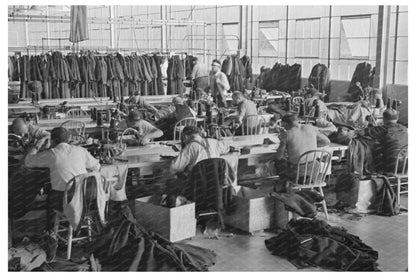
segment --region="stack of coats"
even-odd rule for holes
[[[263,89],[268,91],[275,90],[288,92],[292,91],[296,91],[300,89],[301,83],[301,64],[285,65],[278,63],[276,63],[271,70],[266,69],[261,81],[263,85],[262,84]]]
[[[170,94],[177,94],[182,95],[185,89],[183,82],[185,79],[185,64],[184,60],[181,60],[179,55],[174,55],[168,60],[167,77],[167,93]]]
[[[27,87],[29,82],[34,81],[40,81],[43,87],[41,98],[45,99],[58,98],[66,98],[75,97],[75,98],[96,96],[103,97],[107,96],[112,97],[118,97],[125,96],[135,91],[139,91],[141,95],[165,95],[162,78],[161,66],[163,62],[163,57],[158,55],[147,55],[139,56],[135,54],[128,56],[123,56],[118,53],[105,55],[88,52],[84,53],[72,53],[65,55],[59,52],[52,52],[50,53],[33,56],[23,56],[18,60],[17,65],[13,61],[13,57],[9,57],[9,75],[11,75],[11,79],[15,78],[16,70],[21,82],[21,93],[20,97],[25,98],[30,97]]]
[[[194,57],[191,55],[187,55],[185,59],[184,58],[185,75],[186,79],[191,79],[191,75],[192,75]]]
[[[221,71],[227,76],[231,91],[239,91],[243,92],[245,88],[246,73],[246,69],[239,57],[235,55],[231,55],[233,56],[227,56],[227,57],[222,63]]]
[[[373,80],[375,72],[375,68],[376,67],[372,68],[372,65],[366,62],[364,62],[357,64],[357,65],[352,78],[349,88],[348,93],[354,93],[357,88],[356,85],[357,82],[360,82],[361,88],[364,89],[368,87],[373,87]]]
[[[313,67],[309,77],[308,80],[308,86],[310,87],[313,85],[314,88],[321,92],[324,91],[322,90],[328,91],[329,83],[329,71],[326,65],[318,63]]]

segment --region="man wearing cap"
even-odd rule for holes
[[[144,108],[154,113],[157,113],[158,111],[156,108],[145,100],[144,97],[140,96],[140,93],[137,91],[135,91],[133,96],[132,94],[126,101],[127,104],[132,105],[137,105],[138,108]]]
[[[253,101],[249,100],[245,97],[244,97],[243,93],[239,91],[235,91],[232,96],[233,101],[237,106],[237,111],[234,113],[229,115],[226,119],[224,123],[225,127],[231,125],[233,121],[239,125],[241,125],[246,118],[251,115],[256,115],[258,114],[256,105]],[[247,125],[248,123],[248,128],[256,128],[258,123],[257,120],[250,120],[250,122],[246,122]]]
[[[129,113],[127,118],[119,123],[117,127],[120,130],[124,130],[128,128],[132,128],[137,130],[139,135],[138,140],[139,145],[144,145],[148,143],[152,138],[158,138],[163,136],[163,132],[145,120],[142,119],[140,113],[134,110]]]
[[[376,148],[374,158],[377,170],[385,172],[393,172],[395,167],[396,157],[399,151],[403,146],[408,145],[408,131],[406,127],[398,123],[397,123],[399,116],[399,112],[393,109],[387,109],[383,114],[383,125],[381,126],[372,127],[365,129],[365,135],[366,135],[376,140]]]
[[[15,134],[24,137],[22,136],[27,136],[29,137],[29,141],[32,141],[39,140],[45,137],[49,138],[50,137],[50,133],[41,128],[38,127],[26,121],[22,118],[17,118],[15,119],[14,119],[11,126],[10,125],[11,132]]]
[[[230,87],[227,77],[220,69],[221,69],[221,64],[219,60],[216,59],[212,61],[211,67],[212,65],[212,70],[210,74],[210,91],[218,107],[225,107],[226,105],[226,94]]]
[[[193,67],[191,75],[191,77],[193,81],[193,90],[195,90],[199,88],[203,89],[205,91],[209,89],[208,80],[208,71],[205,65],[199,62],[198,58],[194,56],[193,61]]]

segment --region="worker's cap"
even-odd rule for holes
[[[184,101],[183,100],[181,97],[175,97],[172,99],[172,103],[175,105],[179,105],[183,104]]]
[[[383,118],[387,120],[398,120],[399,116],[399,112],[393,109],[387,109],[383,114]]]
[[[219,60],[213,60],[211,66],[216,66],[221,67],[221,64]]]
[[[132,122],[139,121],[141,118],[141,116],[139,112],[135,110],[131,111],[130,112],[128,115],[127,121]]]

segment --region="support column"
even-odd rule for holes
[[[383,90],[382,91],[383,96],[386,100],[387,96],[386,85],[387,81],[386,76],[387,78],[388,55],[389,35],[391,6],[379,6],[378,19],[377,43],[376,62],[376,70],[373,82],[373,87]]]
[[[167,49],[167,43],[166,45],[167,35],[167,27],[166,23],[164,23],[161,28],[161,45],[162,51],[166,51],[164,50]],[[166,7],[162,6],[160,7],[161,19],[162,20],[167,20],[167,12]]]
[[[114,24],[115,12],[115,7],[113,6],[111,6],[109,7],[110,11],[110,22],[111,20],[110,27],[110,36],[111,48],[114,49],[116,48],[116,41],[115,28]]]

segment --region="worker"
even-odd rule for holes
[[[225,107],[226,105],[226,96],[227,92],[230,88],[230,86],[226,75],[220,70],[221,68],[221,64],[219,60],[215,59],[214,59],[211,65],[212,69],[210,75],[210,92],[214,99],[215,104],[216,103],[218,107]]]
[[[323,94],[313,87],[308,90],[308,95],[309,97],[305,99],[305,103],[306,109],[308,112],[309,116],[315,116],[315,111],[316,107],[320,107],[319,108],[320,113],[325,112],[329,111],[325,104],[321,99],[323,95]]]
[[[209,87],[208,80],[208,71],[205,64],[200,63],[200,62],[197,57],[193,57],[193,67],[192,71],[191,76],[193,83],[193,90],[195,91],[199,88],[200,88],[205,91],[208,91]]]
[[[14,119],[10,128],[12,133],[16,135],[24,137],[28,136],[29,137],[29,141],[33,141],[41,139],[45,137],[49,138],[50,137],[50,133],[39,127],[29,122],[22,118],[18,118]]]
[[[173,114],[174,120],[175,118],[175,123],[185,118],[191,117],[195,117],[196,116],[196,112],[190,107],[184,103],[184,100],[180,97],[174,97],[172,100],[173,105],[175,106],[175,110]]]
[[[281,176],[281,186],[285,186],[288,180],[294,180],[296,176],[297,166],[299,157],[304,153],[308,151],[315,150],[319,147],[323,147],[330,144],[330,140],[315,127],[308,124],[304,125],[298,123],[297,113],[287,113],[282,118],[282,126],[285,130],[280,134],[279,138],[280,142],[276,157],[277,158],[278,172],[279,176]]]
[[[62,211],[62,206],[64,193],[67,183],[74,177],[81,174],[87,173],[88,170],[95,171],[99,171],[100,167],[99,160],[95,159],[85,148],[74,145],[69,145],[68,142],[70,135],[69,131],[62,127],[56,127],[51,132],[51,149],[42,152],[38,152],[44,144],[46,144],[50,137],[44,137],[39,140],[34,147],[29,150],[29,152],[25,158],[25,166],[29,167],[42,167],[50,169],[51,190],[48,194],[48,202],[50,205],[48,208],[48,219],[51,219],[53,215],[53,210]],[[48,230],[51,230],[53,221],[49,220]]]
[[[257,109],[256,104],[252,101],[247,99],[241,91],[235,91],[232,96],[233,102],[237,107],[237,111],[227,116],[225,121],[223,125],[230,126],[234,122],[236,126],[240,126],[244,122],[248,116],[253,115],[257,115]],[[249,125],[248,128],[256,128],[258,123],[257,119],[250,122],[245,123]]]
[[[383,125],[374,127],[366,128],[364,132],[368,136],[375,140],[377,146],[374,154],[374,160],[376,165],[376,169],[381,172],[394,172],[397,154],[402,147],[408,144],[408,130],[404,125],[397,123],[399,116],[399,112],[393,109],[387,109],[383,114]]]
[[[163,136],[163,132],[157,128],[152,125],[152,124],[141,118],[140,112],[133,110],[128,115],[127,119],[123,120],[117,125],[117,129],[124,131],[128,128],[132,128],[138,131],[137,141],[139,145],[143,145],[148,144],[151,139],[156,138]]]
[[[158,110],[152,105],[146,101],[144,97],[140,96],[140,92],[135,90],[134,95],[132,95],[127,99],[126,100],[126,104],[133,105],[137,105],[137,108],[142,109],[146,109],[150,111],[155,114],[157,114]]]

